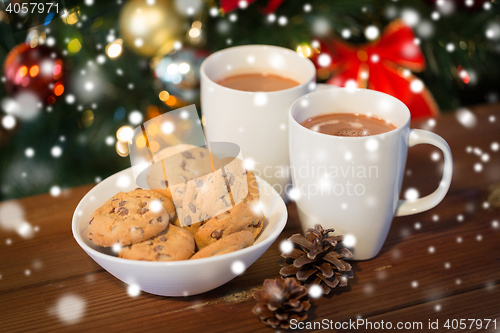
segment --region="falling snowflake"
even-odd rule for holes
[[[234,274],[238,275],[244,272],[246,268],[244,263],[241,261],[234,261],[231,266],[231,270]]]
[[[86,303],[84,299],[79,296],[71,294],[60,297],[55,305],[55,306],[49,309],[49,313],[56,316],[60,321],[66,324],[72,325],[78,323],[82,318],[85,312],[86,307]]]
[[[143,116],[141,112],[139,111],[132,111],[129,115],[128,120],[129,118],[129,122],[133,125],[139,125],[143,120]]]
[[[309,296],[313,299],[316,299],[321,297],[323,293],[322,287],[316,284],[314,285],[313,285],[308,288],[308,292]]]
[[[116,186],[123,189],[128,188],[131,184],[131,180],[129,176],[125,175],[120,175],[122,176],[119,176],[116,182]]]
[[[380,32],[379,28],[373,25],[371,25],[367,27],[366,28],[364,32],[365,36],[368,40],[374,40],[378,38],[380,34]]]
[[[62,154],[62,150],[59,146],[55,146],[53,147],[52,147],[51,151],[51,155],[55,158],[59,158]]]
[[[140,295],[141,291],[140,287],[136,285],[129,285],[127,288],[127,292],[130,297],[136,297]]]
[[[27,148],[26,148],[25,152],[25,156],[29,158],[32,158],[35,154],[35,150],[33,148],[29,147]]]
[[[61,193],[61,188],[58,186],[52,186],[50,189],[50,194],[54,197],[58,197]]]
[[[256,165],[256,161],[251,158],[245,158],[244,163],[244,168],[247,170],[251,170],[255,169]]]
[[[10,129],[14,128],[16,124],[17,123],[15,118],[11,115],[5,115],[2,119],[2,125],[4,128],[9,130]]]
[[[152,200],[148,205],[150,211],[154,213],[156,213],[160,212],[163,208],[163,207],[160,201],[158,200]]]
[[[417,189],[413,188],[410,188],[405,191],[405,198],[408,200],[413,201],[419,198],[419,193]]]
[[[401,13],[401,17],[402,19],[408,26],[413,27],[417,25],[420,20],[420,16],[418,12],[416,10],[410,9],[404,9]]]
[[[354,246],[356,243],[356,238],[354,235],[350,234],[346,234],[342,242],[345,247],[350,248],[354,247]]]
[[[105,143],[110,146],[114,145],[115,141],[115,139],[111,136],[107,136],[105,140]]]
[[[292,252],[294,247],[293,243],[288,240],[285,240],[280,243],[280,251],[283,253],[288,253]]]
[[[464,108],[458,110],[455,114],[458,121],[465,127],[470,128],[475,126],[477,122],[476,116],[469,110]]]

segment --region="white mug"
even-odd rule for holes
[[[359,260],[371,259],[378,254],[387,236],[393,217],[414,214],[433,208],[444,198],[449,188],[452,176],[452,157],[450,148],[444,139],[432,132],[410,128],[410,113],[405,104],[393,97],[373,90],[360,89],[337,88],[310,93],[300,98],[291,106],[289,114],[290,160],[294,195],[296,200],[301,224],[304,229],[311,228],[316,224],[321,224],[325,229],[334,228],[336,233],[346,235],[345,245],[353,250],[354,259]],[[436,190],[431,194],[422,198],[407,200],[399,200],[408,147],[423,143],[433,145],[442,150],[444,157],[444,168],[442,180]],[[398,127],[383,134],[360,137],[341,137],[316,132],[301,125],[306,119],[319,115],[330,113],[348,113],[369,114],[387,120]]]
[[[315,67],[309,59],[302,58],[292,50],[274,46],[260,45],[249,45],[229,48],[217,52],[209,56],[201,65],[201,104],[205,133],[208,141],[229,142],[237,144],[241,149],[247,168],[251,168],[257,175],[269,182],[281,196],[285,197],[285,186],[290,183],[288,147],[288,110],[296,99],[315,89]],[[252,92],[237,90],[225,87],[216,83],[220,79],[231,75],[254,72],[258,73],[265,72],[275,74],[295,80],[301,84],[284,90],[269,92]]]

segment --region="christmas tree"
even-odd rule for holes
[[[10,0],[0,5],[0,59],[3,67],[0,90],[1,113],[0,140],[0,200],[47,192],[58,195],[62,189],[98,181],[130,165],[127,142],[131,128],[170,110],[194,103],[199,105],[199,67],[204,58],[211,53],[227,47],[249,44],[271,44],[293,49],[316,63],[318,82],[346,85],[351,84],[397,94],[425,93],[426,97],[410,108],[413,115],[434,115],[418,110],[451,110],[460,106],[497,101],[500,84],[500,14],[498,1],[472,0],[402,1],[362,0],[249,0],[245,1],[161,0],[98,1],[85,0],[75,3],[59,1],[60,16],[44,12],[28,24],[13,13]],[[31,26],[17,26],[20,22]]]

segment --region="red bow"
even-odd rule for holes
[[[247,6],[256,1],[257,0],[221,0],[220,3],[220,8],[226,13],[231,11],[239,7],[240,2],[244,1],[245,2]],[[266,14],[274,13],[276,10],[285,0],[269,0],[268,5],[262,9],[263,13]]]
[[[438,115],[439,110],[431,94],[419,79],[411,74],[410,70],[415,71],[422,71],[425,67],[425,59],[420,49],[414,42],[415,37],[411,28],[397,20],[389,24],[378,41],[364,46],[358,47],[336,40],[329,41],[328,44],[322,43],[322,53],[314,58],[317,67],[325,67],[334,72],[334,76],[326,82],[338,86],[344,86],[351,83],[356,83],[358,87],[367,88],[387,93],[399,99],[407,105],[411,112],[413,118]],[[328,58],[320,58],[325,53],[332,58],[328,65]]]

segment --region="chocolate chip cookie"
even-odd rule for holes
[[[175,216],[175,209],[171,200],[157,192],[148,190],[137,189],[127,193],[121,192],[110,199],[93,213],[89,222],[88,231],[88,237],[95,245],[109,247],[117,243],[123,246],[144,241],[153,237],[164,230],[169,226],[169,221],[173,220]]]
[[[254,236],[252,232],[246,231],[241,231],[229,235],[207,246],[193,255],[190,259],[198,259],[210,257],[224,254],[232,252],[251,246],[254,242]]]
[[[170,198],[174,203],[176,208],[182,208],[182,202],[186,188],[186,182],[208,174],[212,172],[212,163],[209,150],[203,147],[199,147],[187,144],[180,144],[175,146],[169,147],[161,150],[155,154],[154,159],[155,163],[150,167],[146,176],[146,180],[150,189],[156,190]],[[216,163],[220,160],[214,155],[212,155],[213,162]]]
[[[154,238],[135,244],[123,247],[119,253],[119,257],[127,259],[153,261],[172,261],[188,259],[194,253],[195,247],[195,243],[191,234],[182,228],[171,224],[168,229],[162,232]]]
[[[247,175],[248,194],[246,198],[239,204],[225,212],[209,219],[209,220],[194,224],[185,228],[193,234],[199,250],[233,233],[241,231],[250,231],[256,238],[262,229],[265,217],[261,209],[258,205],[259,200],[258,187],[255,176],[252,172],[248,171]]]

